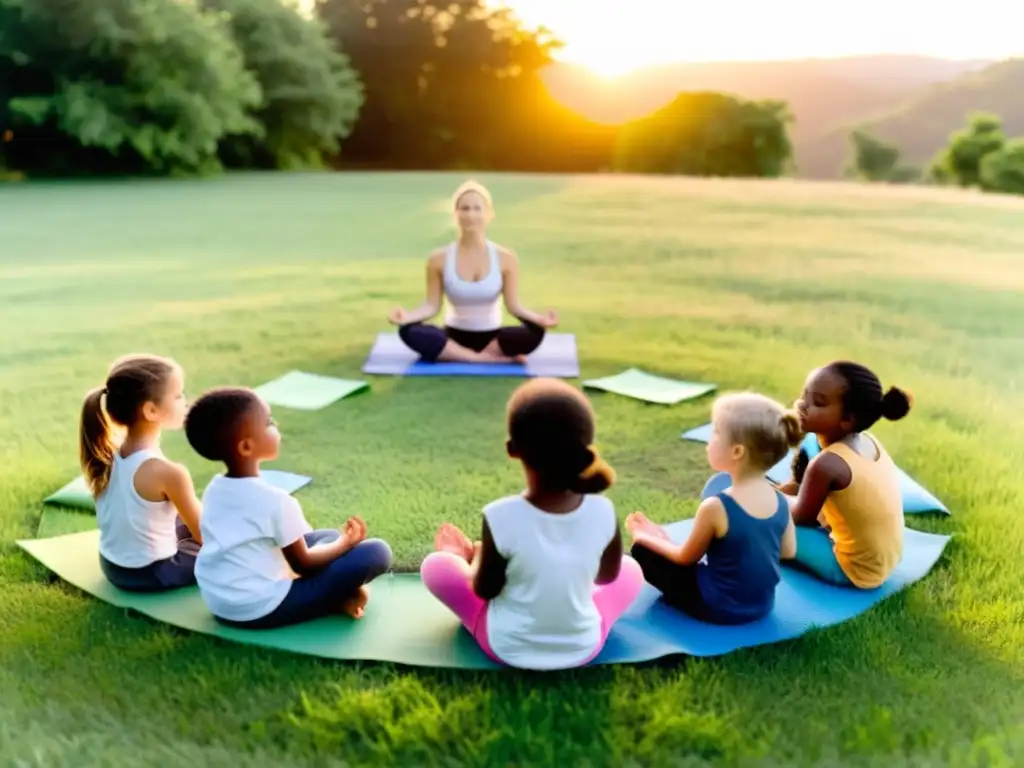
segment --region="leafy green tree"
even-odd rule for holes
[[[708,92],[682,93],[670,104],[652,114],[625,124],[619,131],[613,163],[615,169],[622,172],[732,177],[777,177],[784,173],[792,159],[792,147],[788,134],[791,116],[785,103],[774,101],[749,101],[727,94]]]
[[[871,182],[908,183],[919,180],[922,172],[916,167],[900,164],[901,152],[894,144],[885,141],[862,129],[851,131],[850,140],[854,150],[853,165],[848,174],[855,178]]]
[[[932,171],[933,178],[937,180],[947,180],[962,187],[980,186],[980,171],[982,160],[989,154],[1002,148],[1005,142],[1000,117],[986,113],[975,113],[970,116],[968,126],[951,134],[949,146],[938,155]]]
[[[222,143],[221,156],[227,164],[241,167],[308,168],[321,166],[324,156],[339,152],[341,140],[348,136],[357,120],[363,100],[362,84],[347,57],[339,51],[327,28],[317,19],[305,15],[293,4],[284,0],[203,0],[203,7],[222,15],[243,55],[246,67],[261,85],[262,99],[254,114],[262,127],[262,135],[247,133],[229,137]]]
[[[850,137],[854,154],[853,163],[855,176],[868,181],[887,181],[895,170],[900,160],[900,151],[896,146],[860,129],[851,132]]]
[[[551,147],[545,147],[534,126],[552,127],[556,111],[544,92],[538,73],[551,62],[558,43],[544,30],[527,30],[508,8],[495,9],[482,0],[319,0],[317,10],[360,75],[365,89],[365,102],[358,122],[345,144],[345,156],[355,163],[396,167],[446,167],[513,168],[531,157],[542,163],[556,156],[560,148],[570,148],[573,122],[566,117],[561,135],[551,137]]]
[[[998,149],[985,155],[980,163],[980,186],[987,191],[1020,195],[1024,195],[1024,138],[1015,138],[1008,141]]]
[[[8,164],[22,170],[65,174],[74,172],[201,173],[218,171],[217,143],[226,135],[258,135],[261,127],[249,112],[260,104],[260,84],[245,70],[242,56],[221,20],[200,10],[194,3],[171,0],[0,0],[0,79],[8,93],[6,127],[14,136],[6,145]]]

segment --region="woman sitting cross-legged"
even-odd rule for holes
[[[518,260],[515,253],[488,240],[485,233],[493,214],[492,198],[484,187],[474,182],[466,182],[454,194],[454,209],[460,236],[455,242],[432,253],[427,264],[427,294],[424,303],[414,310],[393,309],[388,319],[399,327],[400,339],[425,361],[500,363],[520,361],[541,346],[546,330],[557,326],[558,318],[553,310],[538,314],[521,307],[518,297]],[[448,303],[444,328],[423,322],[436,316],[446,296]],[[501,298],[510,313],[521,322],[515,326],[502,326]]]

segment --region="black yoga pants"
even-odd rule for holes
[[[480,352],[496,339],[503,354],[510,357],[530,354],[542,344],[546,329],[538,325],[522,320],[520,326],[509,326],[487,331],[468,331],[450,327],[443,327],[422,323],[410,323],[399,328],[399,336],[406,345],[419,354],[424,361],[435,362],[449,340],[473,351]]]

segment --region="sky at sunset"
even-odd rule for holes
[[[494,0],[494,5],[509,5],[528,26],[546,25],[567,45],[557,58],[584,66],[602,75],[616,76],[644,66],[684,61],[761,60],[891,53],[921,54],[954,59],[1000,59],[1024,53],[1024,2],[981,0],[969,6],[952,4],[947,14],[936,10],[941,4],[924,0],[859,0],[855,3],[839,3],[822,0],[726,0],[695,2],[689,0]]]

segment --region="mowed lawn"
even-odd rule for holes
[[[220,384],[258,385],[293,368],[354,378],[390,307],[422,300],[425,254],[452,235],[447,203],[459,175],[245,175],[212,180],[0,187],[0,763],[13,765],[557,765],[561,766],[743,764],[1013,765],[1024,758],[1024,202],[934,190],[656,179],[486,176],[499,208],[492,236],[520,253],[524,303],[561,312],[562,330],[577,333],[584,378],[614,373],[632,365],[675,377],[716,381],[723,390],[752,388],[791,402],[810,368],[838,357],[856,358],[917,396],[911,417],[877,429],[896,461],[950,505],[951,518],[911,517],[910,526],[956,536],[928,578],[855,620],[787,643],[704,660],[686,659],[549,674],[452,672],[313,660],[179,632],[98,602],[53,579],[13,543],[38,534],[45,496],[75,476],[77,413],[85,389],[100,385],[112,358],[141,350],[174,356],[186,367],[190,395]],[[430,549],[434,528],[445,519],[476,529],[482,504],[520,488],[521,477],[503,454],[503,407],[516,379],[373,378],[371,391],[315,413],[276,410],[284,437],[279,467],[315,476],[297,496],[314,525],[336,525],[355,512],[394,547],[399,568],[414,569]],[[663,522],[691,516],[707,470],[702,446],[679,441],[680,431],[707,421],[710,399],[669,408],[598,394],[599,442],[621,478],[611,493],[622,516],[636,508]],[[201,488],[217,468],[193,456],[180,433],[165,436],[166,453],[187,463]],[[47,511],[42,534],[90,526],[89,516]]]

